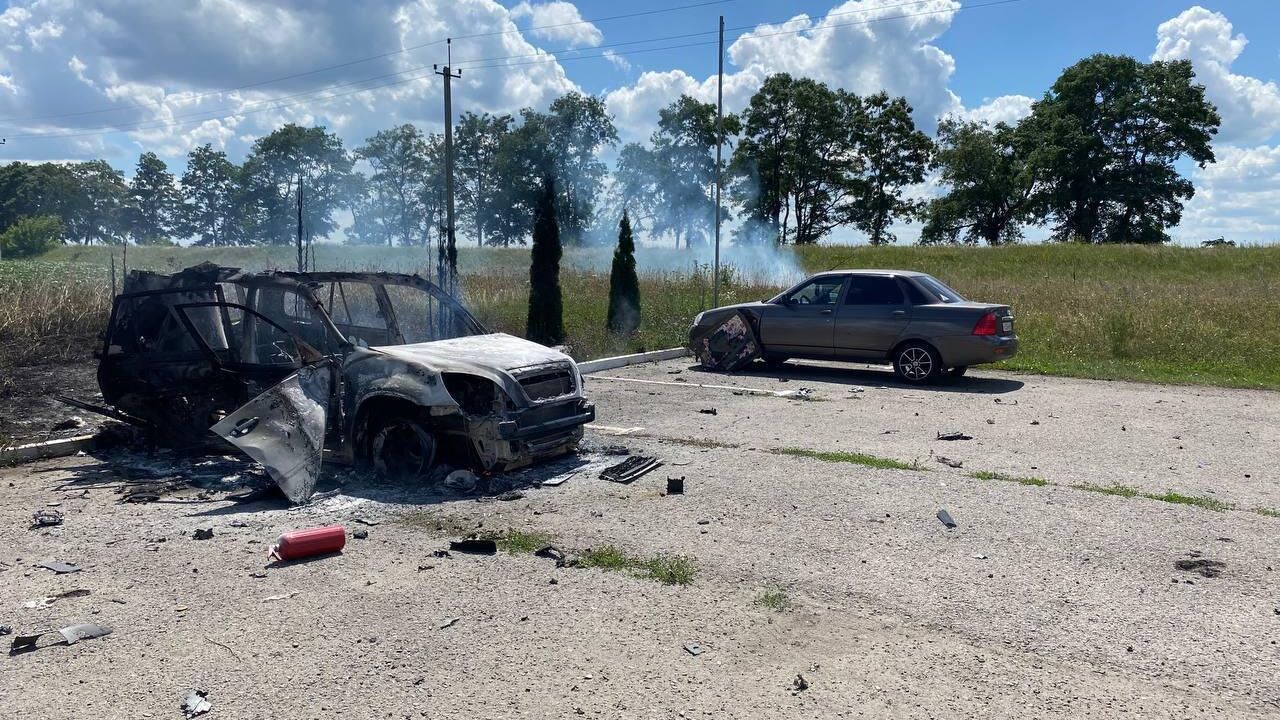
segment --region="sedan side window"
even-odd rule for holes
[[[819,278],[797,290],[788,296],[789,303],[803,305],[835,305],[845,281],[845,277]]]
[[[904,298],[895,278],[882,276],[855,276],[850,279],[850,286],[845,301],[845,305],[904,305]]]

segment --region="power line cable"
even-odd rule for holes
[[[189,102],[217,95],[223,95],[354,66],[446,43],[446,39],[439,39],[383,53],[310,70],[272,78],[231,88],[204,92],[187,96],[179,94],[181,100]],[[452,40],[483,38],[589,24],[654,15],[735,2],[740,0],[707,0],[702,2],[616,15],[545,25],[456,36]],[[165,107],[165,102],[158,103],[130,103],[112,107],[58,114],[22,117],[12,117],[0,118],[0,122],[27,123],[40,120],[58,119],[114,112],[131,109],[157,109]]]
[[[328,92],[335,88],[354,85],[430,69],[428,65],[417,68],[335,85],[320,89],[246,104],[268,106],[250,110],[237,110],[218,115],[221,110],[205,111],[170,121],[140,121],[126,125],[105,127],[83,132],[18,134],[9,137],[27,139],[46,139],[88,137],[121,132],[139,132],[283,109],[308,103],[308,99],[284,103],[280,101]],[[753,37],[769,37],[805,33],[894,20],[1011,4],[1023,0],[996,0],[988,3],[970,5],[955,9],[937,10],[886,17],[873,18],[861,21],[769,33],[754,33]],[[540,59],[517,63],[499,63],[462,68],[472,70],[529,65],[554,61],[559,62],[603,58],[608,54],[557,56],[549,53]],[[318,104],[357,94],[416,81],[426,77],[430,72],[314,99]],[[716,44],[715,40],[639,49],[614,53],[619,56],[625,56]],[[696,33],[654,38],[628,43],[654,42],[706,34]],[[758,26],[741,26],[735,29],[753,28]],[[510,56],[514,59],[528,56]],[[506,58],[492,58],[489,60],[501,60]]]

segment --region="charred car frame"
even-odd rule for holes
[[[573,450],[595,410],[583,397],[581,376],[574,361],[562,352],[513,336],[489,332],[465,308],[436,285],[416,275],[349,272],[250,272],[206,264],[173,274],[133,271],[115,301],[99,358],[98,380],[104,399],[124,417],[151,429],[163,444],[187,449],[214,441],[207,429],[262,463],[292,501],[301,502],[313,493],[323,461],[370,465],[386,476],[406,478],[425,474],[439,458],[484,470],[510,469]]]

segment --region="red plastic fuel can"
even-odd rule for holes
[[[345,547],[346,531],[343,525],[331,525],[322,527],[293,531],[282,534],[271,548],[269,556],[279,560],[288,561],[340,551]]]

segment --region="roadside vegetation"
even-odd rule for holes
[[[970,474],[970,477],[981,480],[993,480],[1005,482],[1011,482],[1023,485],[1040,487],[1049,484],[1046,480],[1038,477],[1025,477],[1013,476],[998,472],[984,471],[978,471]]]
[[[781,448],[773,451],[777,454],[815,459],[826,462],[839,463],[847,463],[880,469],[923,471],[929,470],[917,462],[908,463],[893,459],[855,452],[819,451],[802,448]]]
[[[773,588],[765,591],[754,601],[757,606],[778,612],[786,612],[792,608],[792,602],[789,596],[784,590]]]
[[[1053,244],[992,248],[916,247],[811,247],[779,250],[778,265],[794,259],[802,273],[837,267],[902,267],[934,273],[970,298],[1008,303],[1014,308],[1021,353],[1000,368],[1065,376],[1280,389],[1280,294],[1280,247],[1198,249],[1194,248]],[[111,248],[60,247],[36,260],[0,260],[0,385],[12,381],[14,366],[73,360],[88,361],[109,312]],[[610,248],[566,248],[560,276],[567,344],[578,359],[683,345],[691,318],[711,304],[710,274],[699,256],[680,250],[642,250],[636,256],[644,312],[638,329],[626,340],[607,330]],[[465,302],[488,328],[523,336],[528,306],[528,250],[462,248],[458,259]],[[129,248],[129,267],[172,271],[207,260],[250,269],[289,267],[291,248]],[[434,266],[421,249],[321,246],[317,253],[317,268],[431,273]],[[755,268],[729,268],[723,272],[722,304],[768,298],[786,282]],[[120,249],[114,250],[118,274],[122,267]]]

